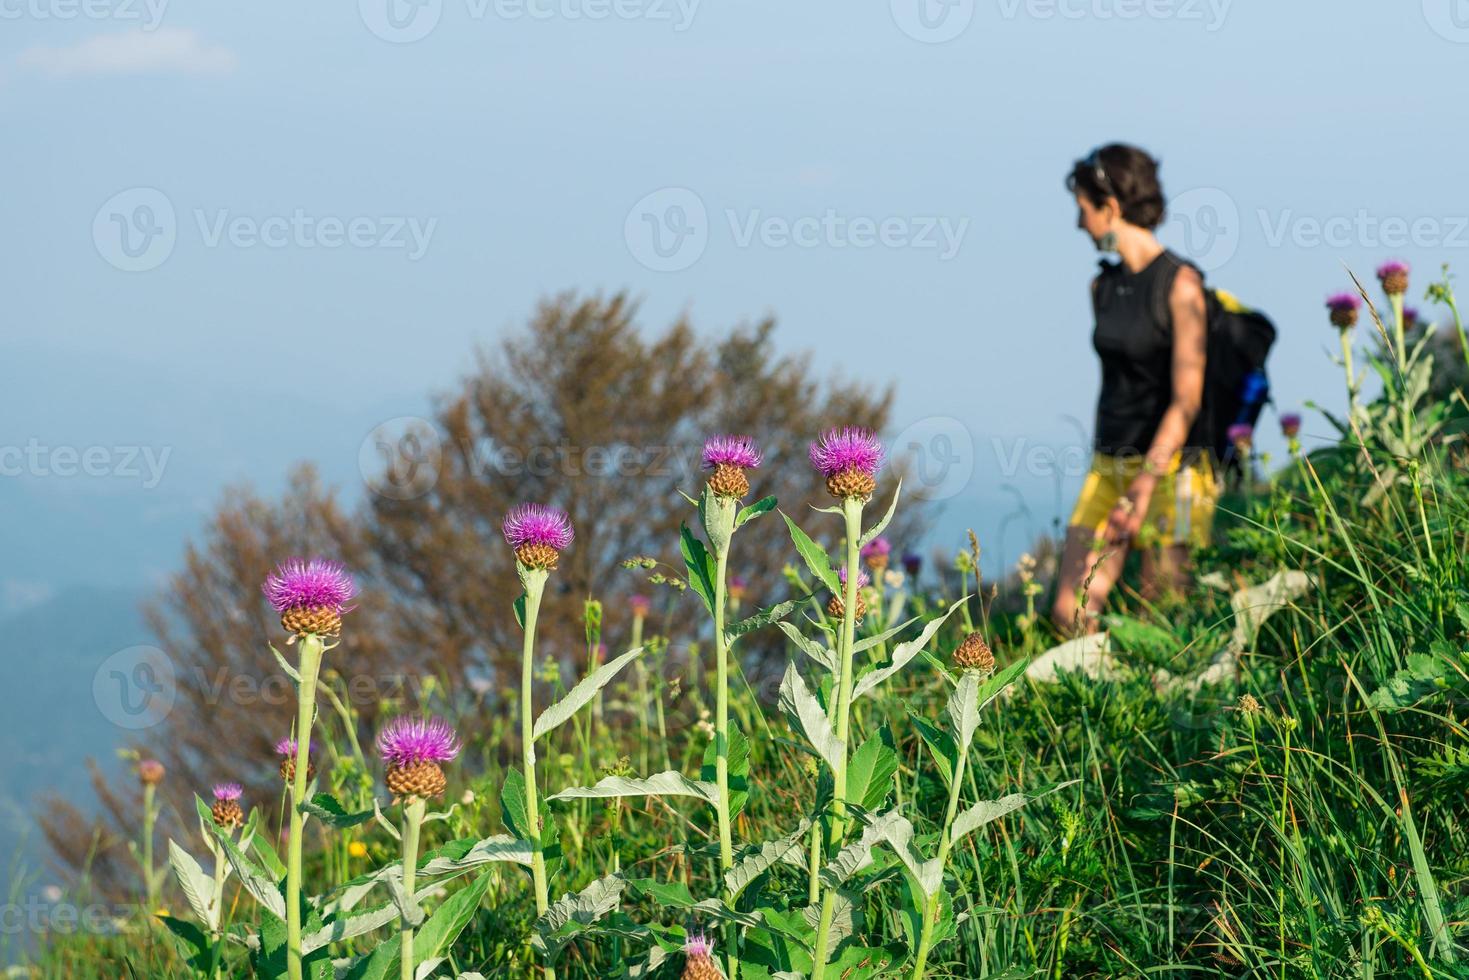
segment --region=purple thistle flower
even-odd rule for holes
[[[639,594],[634,594],[629,599],[629,606],[634,616],[646,617],[651,608],[651,602],[647,596]]]
[[[1339,329],[1345,330],[1356,324],[1361,303],[1361,299],[1354,293],[1341,292],[1329,296],[1326,301],[1331,323]]]
[[[295,758],[299,747],[298,741],[292,737],[287,737],[277,741],[275,745],[275,751],[280,755],[287,758]],[[314,754],[317,748],[317,744],[313,743],[308,748],[308,754]]]
[[[161,782],[165,774],[165,767],[158,760],[149,758],[140,760],[137,767],[137,776],[144,785],[156,785]]]
[[[748,581],[744,576],[738,575],[733,575],[729,577],[727,584],[727,590],[730,597],[736,601],[741,600],[746,596],[748,588]]]
[[[861,558],[868,559],[877,556],[885,558],[891,554],[891,543],[885,538],[880,536],[863,546],[860,551]]]
[[[857,587],[860,589],[867,587],[870,583],[870,578],[867,572],[863,570],[859,570],[857,581]],[[838,575],[840,583],[845,587],[848,579],[848,571],[845,565],[839,571]]]
[[[461,747],[458,737],[447,723],[437,718],[420,719],[401,715],[388,722],[379,732],[375,743],[378,752],[390,767],[400,769],[423,762],[437,763],[450,761],[459,754]]]
[[[1419,310],[1414,307],[1404,307],[1403,311],[1403,315],[1405,327],[1410,328],[1414,327],[1417,323],[1421,315]]]
[[[241,784],[233,782],[214,783],[213,794],[216,801],[237,801],[241,798],[243,791]]]
[[[1385,292],[1391,295],[1400,295],[1406,292],[1409,281],[1410,267],[1406,262],[1399,260],[1391,260],[1379,266],[1376,271],[1377,276]]]
[[[714,950],[714,944],[711,938],[701,933],[688,933],[684,947],[685,956],[691,958],[711,958]]]
[[[922,557],[918,553],[911,551],[905,551],[902,556],[902,563],[907,574],[915,577],[920,573],[922,565]]]
[[[762,456],[752,437],[744,435],[717,435],[711,437],[704,443],[702,455],[702,464],[705,469],[712,469],[724,465],[746,469],[761,466]]]
[[[565,512],[555,507],[532,503],[523,503],[512,509],[503,520],[502,529],[507,542],[516,549],[531,545],[562,551],[570,545],[574,537],[571,521]]]
[[[827,430],[817,441],[811,443],[809,453],[812,464],[827,478],[842,473],[855,471],[873,478],[884,461],[884,451],[880,442],[871,430],[853,427]]]
[[[1302,423],[1302,416],[1298,413],[1286,413],[1281,415],[1279,420],[1282,432],[1287,438],[1294,438],[1299,433]]]
[[[272,607],[280,614],[293,609],[324,607],[338,614],[348,610],[348,603],[356,594],[355,583],[340,562],[317,558],[306,560],[293,558],[279,564],[276,571],[267,577],[262,589]]]
[[[1253,435],[1253,426],[1243,423],[1237,423],[1229,426],[1226,433],[1229,440],[1237,445],[1241,443],[1247,444],[1251,442]]]

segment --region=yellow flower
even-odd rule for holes
[[[367,854],[367,849],[364,843],[360,841],[351,841],[348,850],[350,856],[356,858],[364,858]]]

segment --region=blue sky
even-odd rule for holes
[[[1085,286],[1096,257],[1060,184],[1071,161],[1101,141],[1132,140],[1158,153],[1178,215],[1163,237],[1207,264],[1211,279],[1270,312],[1282,330],[1272,367],[1281,404],[1344,402],[1321,298],[1390,256],[1415,264],[1414,297],[1444,260],[1462,266],[1469,234],[1463,191],[1462,69],[1469,57],[1469,2],[1429,0],[1382,4],[1247,0],[905,0],[859,5],[657,0],[390,0],[225,5],[172,0],[0,0],[0,119],[12,146],[0,208],[8,315],[0,340],[7,468],[0,489],[12,519],[0,544],[0,611],[20,608],[72,583],[153,583],[227,484],[244,480],[274,490],[293,460],[313,458],[348,494],[361,494],[358,453],[374,425],[427,410],[428,397],[470,369],[472,347],[525,320],[539,297],[563,290],[632,290],[653,327],[687,310],[707,330],[775,314],[783,347],[812,350],[831,372],[897,385],[894,442],[921,445],[952,464],[937,479],[949,506],[934,540],[954,544],[970,525],[1010,559],[1071,500],[1097,385]],[[1308,414],[1307,441],[1330,430]],[[1024,500],[1031,516],[999,527]]]

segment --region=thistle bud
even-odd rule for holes
[[[745,497],[750,491],[750,485],[745,470],[761,465],[762,457],[751,437],[742,435],[720,435],[712,437],[705,442],[702,454],[703,468],[713,470],[708,480],[708,487],[715,495],[737,499]]]
[[[841,619],[845,613],[845,603],[844,598],[848,575],[848,570],[844,565],[839,572],[839,580],[843,589],[831,595],[827,608],[828,613],[832,618]],[[867,572],[858,570],[857,586],[854,616],[854,621],[860,621],[866,613],[866,603],[862,591],[871,583]]]
[[[952,657],[954,665],[962,671],[977,671],[984,674],[991,674],[995,669],[996,663],[992,650],[980,633],[976,632],[968,635],[954,651]]]
[[[685,966],[680,980],[723,980],[723,975],[713,960],[713,942],[706,936],[699,934],[690,934],[684,946]]]
[[[1392,260],[1378,267],[1377,275],[1384,291],[1388,296],[1400,296],[1406,293],[1409,285],[1409,275],[1410,269],[1407,263],[1399,260]]]
[[[826,479],[827,490],[834,497],[841,499],[855,498],[865,500],[871,497],[876,487],[875,476],[883,461],[884,451],[875,434],[866,429],[848,427],[826,431],[819,440],[811,444],[809,453],[812,463]]]
[[[299,745],[295,738],[286,738],[277,742],[275,748],[277,753],[282,757],[279,768],[280,774],[283,780],[288,783],[294,782],[296,767],[296,757]],[[307,773],[308,781],[314,778],[316,773],[316,767],[308,758]]]
[[[1350,329],[1356,325],[1361,302],[1360,298],[1356,295],[1351,293],[1338,293],[1327,298],[1326,305],[1329,311],[1330,322],[1339,330],[1345,330]]]
[[[880,576],[887,568],[890,560],[891,544],[885,537],[877,537],[861,548],[860,555],[867,567],[873,572],[874,576]]]
[[[386,783],[396,802],[442,796],[447,783],[440,764],[456,758],[461,748],[460,741],[448,724],[437,718],[419,719],[403,716],[392,720],[380,731],[376,741],[377,750],[387,764]]]
[[[137,768],[137,775],[140,783],[146,786],[155,786],[162,782],[166,771],[162,763],[154,759],[144,759],[139,762]]]
[[[510,511],[502,525],[503,534],[515,553],[518,562],[529,569],[554,570],[557,566],[559,554],[569,546],[575,536],[568,516],[559,509],[538,504],[521,504]]]

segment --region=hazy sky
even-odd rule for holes
[[[4,530],[0,609],[17,608],[71,582],[151,580],[177,559],[181,538],[234,480],[276,489],[292,460],[312,458],[350,494],[361,494],[358,454],[374,425],[413,414],[467,369],[473,346],[524,320],[540,297],[562,290],[632,290],[652,327],[686,310],[706,330],[775,314],[782,347],[812,350],[831,371],[898,386],[894,441],[948,457],[937,484],[950,505],[938,537],[947,543],[972,524],[1010,558],[1057,512],[1057,479],[1045,453],[1081,444],[1097,388],[1086,287],[1096,256],[1061,185],[1071,161],[1104,140],[1132,140],[1158,153],[1176,214],[1164,237],[1278,321],[1282,335],[1271,365],[1281,402],[1344,402],[1321,299],[1388,256],[1415,264],[1414,298],[1443,260],[1462,266],[1469,239],[1462,96],[1469,51],[1469,2],[1328,3],[1324,0],[905,0],[868,4],[695,0],[409,0],[224,4],[182,0],[0,0],[0,119],[10,146],[0,207],[7,315],[0,339]],[[1062,454],[1061,507],[1069,507],[1083,453]],[[1022,497],[1034,513],[998,538],[999,524]],[[1307,437],[1330,432],[1308,413]]]

